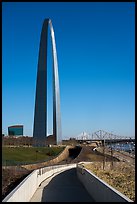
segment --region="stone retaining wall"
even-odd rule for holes
[[[56,157],[48,161],[47,161],[40,163],[34,164],[22,165],[22,167],[29,170],[33,170],[44,167],[44,166],[48,166],[57,164],[63,160],[67,159],[67,158],[69,155],[69,149],[74,147],[70,146],[66,146],[64,150]]]

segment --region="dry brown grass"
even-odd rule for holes
[[[131,165],[124,162],[105,162],[104,171],[103,168],[103,162],[91,162],[93,163],[84,164],[84,167],[88,169],[100,178],[113,187],[125,195],[129,198],[134,201],[135,199],[135,167],[131,166]]]
[[[27,171],[29,170],[13,167],[9,168],[2,168],[2,199],[4,199],[18,184],[32,171]]]

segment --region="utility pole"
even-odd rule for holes
[[[103,157],[104,155],[103,160],[103,171],[105,168],[105,159],[106,161],[105,154],[105,138],[104,136],[103,149]]]
[[[111,144],[111,169],[113,169],[113,154],[112,141]],[[112,140],[112,131],[111,133],[111,142]]]

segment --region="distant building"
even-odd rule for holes
[[[15,125],[13,126],[9,126],[8,129],[8,135],[11,136],[20,136],[18,135],[23,136],[23,125]]]
[[[46,140],[46,145],[52,145],[50,144],[55,145],[56,143],[56,137],[53,135],[49,135],[47,136],[45,142]]]

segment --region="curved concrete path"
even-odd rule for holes
[[[82,184],[77,177],[76,170],[76,168],[71,168],[73,169],[66,170],[55,175],[49,178],[42,182],[40,187],[38,188],[33,196],[30,201],[31,202],[94,202],[94,201],[88,193]]]

